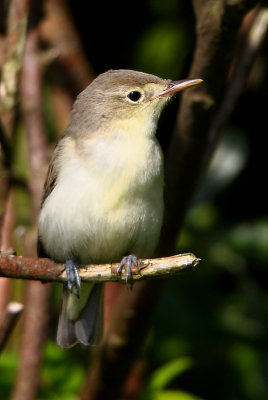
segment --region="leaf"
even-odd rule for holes
[[[161,367],[153,373],[151,380],[148,386],[148,390],[158,390],[162,389],[168,385],[173,379],[188,369],[192,366],[192,360],[188,357],[180,357],[168,363]]]
[[[194,395],[193,394],[182,391],[171,390],[168,390],[157,393],[154,400],[204,400]]]

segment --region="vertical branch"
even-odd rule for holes
[[[21,113],[27,139],[28,156],[30,169],[30,174],[29,185],[32,203],[32,212],[33,222],[36,227],[37,218],[40,207],[43,188],[47,164],[47,136],[44,127],[43,111],[42,92],[42,75],[40,61],[38,52],[39,38],[38,28],[31,29],[28,35],[25,50],[25,55],[23,61],[23,65],[20,83],[20,95]]]
[[[22,323],[22,328],[20,340],[19,359],[20,357],[15,384],[11,398],[13,400],[33,400],[37,398],[37,392],[39,387],[40,375],[40,369],[42,361],[42,351],[47,332],[48,321],[49,317],[48,307],[49,301],[49,291],[47,285],[43,285],[39,282],[31,282],[27,287],[24,303],[25,304],[24,317]]]
[[[0,219],[0,251],[6,251],[12,247],[12,233],[14,225],[13,204],[13,197],[11,189],[10,177],[12,137],[15,108],[17,101],[18,79],[21,66],[26,34],[26,27],[29,9],[29,0],[12,0],[9,5],[6,37],[1,47],[6,53],[1,61],[2,65],[0,88],[0,122],[1,124],[0,135],[1,155],[0,160],[1,164]],[[10,286],[10,281],[4,278],[0,279],[1,295],[0,303],[3,311],[8,301]]]
[[[209,133],[209,146],[208,146],[206,159],[209,160],[222,130],[232,111],[244,87],[252,65],[257,53],[261,46],[267,34],[268,28],[268,7],[257,7],[251,13],[243,25],[247,25],[243,29],[246,30],[245,34],[242,39],[234,61],[234,65],[231,72],[228,86],[220,108],[214,120]]]
[[[27,38],[20,84],[21,106],[21,113],[27,137],[28,153],[30,172],[29,186],[31,195],[32,207],[32,217],[35,228],[37,224],[37,217],[40,205],[45,175],[47,156],[46,152],[47,146],[42,110],[42,76],[38,51],[39,47],[39,36],[38,27],[34,26],[30,31]],[[47,334],[49,318],[49,311],[50,285],[44,285],[39,282],[29,281],[26,286],[25,307],[20,342],[20,358],[16,382],[12,397],[13,400],[27,399],[32,400],[36,399],[39,384],[44,342]],[[28,255],[36,255],[37,234],[35,229],[35,235],[31,237],[31,242],[28,251]]]
[[[4,313],[3,311],[0,316],[0,354],[7,342],[9,337],[13,330],[20,315],[23,310],[23,306],[21,303],[15,302],[10,302],[7,306]]]
[[[44,6],[45,18],[42,20],[40,32],[42,39],[46,42],[53,52],[54,56],[54,61],[50,69],[50,79],[52,83],[51,92],[53,107],[56,117],[55,122],[58,132],[62,133],[69,122],[72,104],[75,98],[91,81],[94,77],[93,71],[83,48],[79,34],[76,28],[66,0],[44,0]]]
[[[2,161],[7,168],[8,166],[8,171],[4,172],[5,178],[5,190],[1,189],[1,203],[4,203],[8,197],[9,185],[9,177],[11,138],[13,127],[15,108],[17,101],[18,79],[21,66],[24,48],[26,31],[26,26],[29,8],[29,0],[14,0],[10,2],[7,25],[7,36],[3,47],[5,50],[5,54],[2,68],[0,86],[0,112],[1,126],[0,133],[2,157],[3,157]],[[4,233],[1,228],[3,219],[3,216],[0,221],[1,238]],[[4,167],[2,171],[6,171]]]
[[[7,25],[7,37],[5,43],[5,52],[6,50],[5,60],[2,67],[2,71],[0,87],[0,114],[6,131],[10,136],[12,131],[14,115],[14,108],[17,102],[18,79],[20,70],[24,48],[27,22],[28,18],[29,4],[29,0],[14,0],[10,2]]]
[[[94,77],[94,74],[85,53],[78,33],[74,23],[72,15],[66,0],[44,0],[44,8],[46,16],[41,25],[41,33],[42,37],[56,52],[58,56],[57,60],[61,67],[68,79],[69,88],[73,88],[75,96],[89,84]]]
[[[2,226],[2,232],[1,237],[2,241],[1,244],[1,251],[5,251],[10,252],[12,245],[12,240],[13,230],[15,223],[15,219],[13,205],[13,194],[11,190],[9,190],[8,197],[6,201],[6,205],[5,212],[3,217]],[[11,280],[7,278],[0,278],[0,313],[5,311],[7,305],[9,300],[10,294],[11,284]]]

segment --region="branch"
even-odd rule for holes
[[[69,122],[72,105],[75,98],[94,78],[94,73],[82,44],[81,37],[73,19],[72,13],[67,0],[46,0],[44,3],[44,11],[45,17],[42,21],[40,28],[41,39],[48,47],[54,56],[54,61],[48,70],[51,87],[51,96],[52,106],[56,128],[59,133],[63,132]]]
[[[5,41],[5,48],[6,52],[1,72],[0,89],[0,116],[1,120],[0,137],[0,144],[3,155],[5,168],[1,167],[1,174],[4,174],[4,180],[2,177],[0,196],[0,211],[5,208],[5,205],[9,196],[10,182],[11,144],[10,142],[12,134],[15,111],[15,106],[17,102],[17,96],[19,72],[20,72],[23,53],[26,34],[26,29],[29,7],[29,0],[12,0],[9,5],[7,25],[7,33]],[[5,233],[2,226],[4,217],[0,214],[0,243]],[[2,244],[2,249],[5,249]]]
[[[7,277],[19,279],[24,279],[39,280],[45,282],[51,281],[66,282],[65,265],[58,263],[46,258],[40,258],[16,256],[12,255],[0,254],[0,277]],[[191,269],[199,263],[200,259],[190,252],[169,257],[150,259],[139,260],[139,267],[132,270],[132,282],[174,276],[186,270]],[[113,264],[94,265],[80,266],[80,274],[82,281],[93,281],[100,282],[115,281],[124,283],[126,279],[124,272],[120,277],[116,272],[118,263],[111,263]]]
[[[68,78],[68,82],[65,82],[65,88],[66,90],[66,84],[73,87],[73,93],[75,96],[87,86],[91,82],[94,77],[94,72],[89,62],[74,21],[72,13],[67,0],[46,0],[44,3],[44,12],[46,16],[41,25],[41,38],[59,55],[55,60],[60,70],[61,76],[57,76],[57,83],[60,84],[64,83],[62,80]]]
[[[209,141],[210,145],[207,150],[207,159],[209,159],[214,148],[221,131],[230,116],[243,89],[256,56],[262,45],[266,37],[268,29],[268,7],[258,7],[254,9],[253,21],[251,22],[251,26],[247,27],[246,39],[242,45],[240,51],[238,51],[236,56],[235,65],[231,74],[230,82],[228,86],[220,108],[214,120],[209,133]]]
[[[0,88],[0,112],[3,118],[3,113],[8,114],[5,116],[6,124],[6,129],[9,135],[11,134],[13,119],[13,113],[17,100],[18,79],[21,66],[26,34],[26,29],[28,17],[29,5],[29,0],[14,0],[10,2],[7,25],[6,54],[5,60],[2,68]]]
[[[32,8],[28,33],[26,41],[19,86],[21,116],[27,139],[27,152],[30,170],[28,184],[30,192],[32,222],[35,227],[43,189],[45,167],[47,160],[47,135],[44,127],[42,87],[43,72],[41,66],[39,55],[39,39],[38,8],[40,4],[35,1]],[[45,342],[50,324],[50,309],[51,285],[44,285],[37,281],[28,281],[24,288],[24,302],[25,308],[21,324],[19,347],[19,360],[11,400],[32,400],[36,399],[40,384],[40,374],[43,358],[43,351]],[[37,234],[36,230],[30,230],[24,237],[22,245],[25,255],[36,256],[36,246]]]
[[[15,302],[13,301],[8,304],[5,310],[0,316],[0,352],[2,351],[6,344],[9,337],[14,329],[15,326],[19,316],[20,316],[22,312],[24,307],[22,303]]]
[[[20,100],[22,121],[26,132],[27,142],[27,151],[30,169],[29,186],[31,196],[32,208],[32,216],[35,225],[36,223],[41,201],[45,176],[45,172],[47,168],[47,133],[44,126],[42,90],[42,71],[38,54],[39,48],[39,37],[38,26],[35,26],[29,31],[26,42],[21,73],[20,86],[19,85],[21,102]],[[34,243],[34,248],[36,247],[36,243]]]

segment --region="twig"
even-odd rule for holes
[[[0,254],[0,276],[21,279],[39,280],[45,282],[51,281],[66,282],[65,264],[60,264],[46,258],[40,258],[28,257]],[[148,259],[140,260],[138,268],[132,270],[132,282],[144,280],[174,276],[186,270],[193,268],[199,263],[200,259],[191,253],[186,253],[163,258]],[[125,273],[120,276],[116,273],[117,263],[111,264],[80,266],[80,274],[82,281],[90,281],[103,282],[112,281],[125,282]]]
[[[96,351],[95,356],[90,367],[81,395],[81,400],[86,400],[90,399],[99,400],[104,399],[117,400],[122,388],[124,382],[128,375],[130,369],[139,356],[151,324],[152,317],[157,304],[162,284],[162,280],[154,281],[147,279],[169,277],[197,266],[200,260],[196,258],[193,254],[189,253],[165,258],[142,260],[140,264],[141,268],[139,275],[133,275],[133,282],[142,279],[148,280],[135,284],[131,292],[127,290],[123,287],[119,294],[114,312],[111,317],[111,321],[102,344]],[[112,271],[116,271],[116,264],[111,267],[107,266],[112,278],[116,276]],[[122,276],[121,281],[125,282],[125,277]]]
[[[6,344],[8,339],[12,332],[20,315],[23,310],[23,304],[16,302],[9,302],[5,310],[0,316],[0,352],[2,351]]]

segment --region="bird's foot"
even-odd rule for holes
[[[81,287],[81,279],[80,277],[77,263],[72,259],[71,258],[66,260],[65,268],[67,277],[67,284],[69,291],[79,297],[79,291]]]
[[[138,268],[138,260],[136,256],[132,254],[129,255],[124,257],[123,258],[117,268],[117,274],[120,276],[125,265],[126,282],[127,284],[132,274],[131,268],[132,270],[132,267]]]

